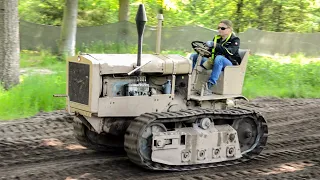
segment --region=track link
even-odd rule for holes
[[[108,134],[98,134],[92,131],[88,130],[88,128],[80,121],[75,119],[73,122],[74,131],[74,135],[79,144],[90,149],[97,151],[102,151],[119,150],[123,150],[123,137],[115,136]]]
[[[179,171],[192,170],[216,167],[226,166],[238,164],[249,160],[258,156],[265,146],[267,142],[268,133],[268,129],[267,124],[265,120],[260,113],[251,110],[239,108],[235,108],[226,110],[220,110],[204,109],[198,108],[200,109],[190,109],[173,112],[150,113],[146,113],[134,119],[131,123],[127,130],[125,137],[125,141],[124,145],[129,159],[136,164],[144,168],[154,170],[175,171]],[[186,121],[194,120],[205,117],[209,117],[213,119],[235,120],[234,121],[244,118],[249,117],[254,119],[257,125],[257,129],[259,136],[257,139],[258,140],[251,149],[252,150],[242,154],[242,158],[236,160],[213,163],[190,165],[167,165],[159,163],[153,162],[151,160],[145,159],[140,155],[139,150],[139,140],[143,132],[147,126],[151,123],[185,122]]]

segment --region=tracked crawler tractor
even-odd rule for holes
[[[178,55],[142,54],[142,40],[145,24],[147,20],[143,4],[140,6],[136,17],[139,41],[137,54],[88,54],[84,53],[68,58],[67,67],[67,84],[68,110],[74,117],[74,126],[75,136],[80,144],[93,149],[103,151],[112,148],[123,148],[126,152],[129,159],[136,164],[145,168],[155,170],[186,170],[236,164],[260,154],[266,144],[268,131],[266,122],[262,115],[255,111],[238,107],[236,103],[238,99],[247,99],[241,95],[249,50],[239,50],[242,60],[239,66],[226,67],[213,90],[215,94],[203,96],[204,85],[210,74],[210,71],[203,71],[199,68],[192,69],[192,63],[188,58]],[[191,45],[199,55],[197,66],[199,66],[201,57],[209,53],[204,47],[204,43],[195,40]]]

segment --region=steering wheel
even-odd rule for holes
[[[212,53],[208,50],[211,49],[206,45],[207,44],[201,41],[192,41],[192,43],[191,44],[193,49],[202,56],[209,57],[211,57]]]

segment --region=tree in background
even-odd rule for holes
[[[243,14],[244,4],[245,4],[244,0],[238,0],[236,4],[236,10],[233,16],[234,18],[234,30],[237,34],[238,33],[243,29],[240,30],[242,22],[243,22],[243,16],[244,12]]]
[[[216,28],[216,24],[222,19],[229,19],[233,21],[236,26],[237,31],[242,32],[247,30],[247,28],[257,28],[261,30],[271,31],[292,32],[320,32],[319,22],[320,16],[319,12],[320,4],[320,0],[292,0],[288,1],[282,0],[228,0],[224,1],[202,0],[162,0],[165,5],[164,14],[165,19],[164,26],[198,25],[210,28]],[[148,25],[157,26],[157,18],[158,8],[161,0],[79,0],[79,6],[78,26],[91,26],[100,25],[118,22],[120,19],[118,14],[125,15],[125,7],[129,7],[130,11],[136,12],[137,8],[137,4],[144,2],[148,17]],[[21,17],[24,20],[42,24],[55,25],[61,25],[63,5],[60,0],[20,0],[19,8]],[[135,22],[135,13],[128,14],[130,22]],[[121,4],[128,4],[123,6]]]
[[[77,25],[78,5],[78,0],[65,0],[65,5],[61,30],[61,34],[59,44],[59,55],[61,59],[65,55],[69,56],[73,56],[75,53],[76,35]]]
[[[256,25],[257,29],[262,30],[262,29],[266,29],[264,22],[266,21],[265,10],[267,10],[267,6],[268,8],[269,6],[272,2],[272,0],[260,0],[262,1],[258,1],[258,3],[256,5],[255,11],[257,15],[257,17],[255,21],[256,21]]]
[[[119,0],[118,21],[121,22],[120,26],[119,26],[117,38],[118,38],[118,44],[119,42],[120,46],[117,46],[117,52],[120,52],[121,46],[127,48],[129,31],[128,23],[130,14],[130,4],[129,0]]]
[[[129,11],[130,13],[129,4],[129,0],[119,0],[119,21],[129,21]]]
[[[7,90],[13,86],[19,83],[19,72],[20,50],[19,29],[18,6],[18,0],[1,0],[0,3],[0,42],[1,40],[0,47],[0,80],[3,84],[3,87]]]

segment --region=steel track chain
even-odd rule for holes
[[[154,170],[177,171],[193,170],[200,169],[234,165],[245,162],[258,156],[265,146],[267,142],[268,133],[268,129],[267,124],[265,120],[260,113],[253,110],[246,109],[240,108],[235,108],[224,110],[220,110],[204,109],[198,108],[200,109],[190,109],[174,112],[146,113],[141,115],[133,120],[128,128],[125,136],[125,140],[124,147],[127,153],[129,159],[136,164],[144,168]],[[235,120],[240,119],[246,117],[251,117],[256,121],[257,125],[257,131],[260,132],[260,137],[258,143],[256,143],[254,149],[243,155],[240,159],[215,163],[200,164],[190,165],[167,165],[151,161],[143,158],[140,154],[138,145],[139,139],[144,130],[149,124],[154,123],[180,122],[194,120],[205,117],[209,117],[215,119],[222,119],[226,120],[231,119]]]

